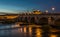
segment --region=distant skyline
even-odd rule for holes
[[[55,8],[55,12],[60,12],[60,0],[0,0],[0,12],[15,13],[17,13],[27,11],[27,10],[30,11],[34,9],[37,9],[43,11],[48,10],[49,12],[53,11],[51,9],[53,6]]]

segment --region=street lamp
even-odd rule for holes
[[[48,13],[48,10],[44,11],[47,13]]]

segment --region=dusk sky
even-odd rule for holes
[[[37,9],[42,11],[49,10],[49,12],[51,12],[51,8],[54,7],[55,8],[55,12],[60,12],[60,0],[0,0],[0,12],[5,12],[12,13],[16,13],[25,11],[29,10],[30,11],[34,9]]]

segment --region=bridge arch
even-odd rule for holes
[[[60,25],[60,18],[59,18],[55,20],[55,24],[57,25]]]
[[[48,18],[46,17],[42,17],[39,19],[39,23],[42,24],[48,24]]]
[[[55,20],[54,17],[51,17],[51,20],[54,21]]]
[[[35,23],[35,17],[31,17],[30,20],[31,23]]]

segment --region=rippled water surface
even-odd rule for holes
[[[36,25],[32,25],[24,26],[17,25],[13,26],[10,26],[11,29],[5,29],[7,28],[3,29],[1,29],[0,27],[0,37],[60,37],[60,32],[52,32],[52,29],[50,32],[50,30],[47,26],[47,29],[44,29],[43,27]],[[9,26],[6,27],[9,28]],[[14,28],[17,27],[19,28]],[[3,28],[3,26],[1,27]]]

